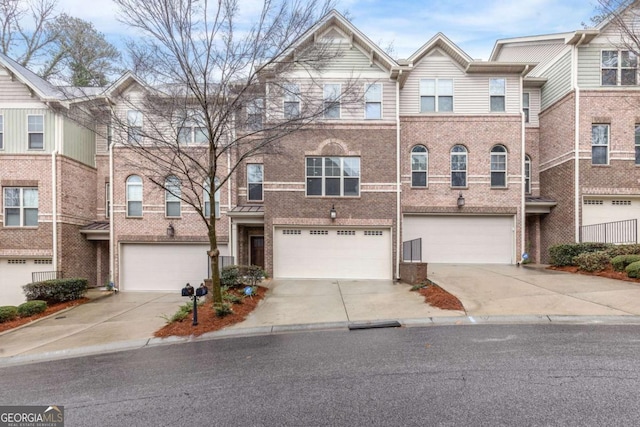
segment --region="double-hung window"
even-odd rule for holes
[[[211,214],[210,193],[210,182],[207,178],[203,186],[204,216],[208,218]],[[214,194],[214,210],[215,218],[220,218],[220,190],[218,189],[220,182],[217,176],[214,181],[214,186],[216,190]]]
[[[130,175],[126,181],[126,197],[127,211],[126,213],[127,217],[142,217],[143,184],[141,178],[136,175]]]
[[[133,110],[128,110],[127,113],[128,137],[128,143],[141,143],[143,138],[142,132],[143,120],[143,116],[141,111]]]
[[[640,124],[636,124],[635,127],[635,157],[635,163],[636,165],[640,165]]]
[[[531,194],[531,158],[529,155],[525,155],[525,187],[525,194]]]
[[[496,145],[491,149],[490,162],[490,179],[492,188],[502,188],[506,187],[507,161],[507,151],[505,147],[501,145]]]
[[[181,183],[179,179],[175,176],[170,176],[165,179],[165,217],[181,217]]]
[[[247,116],[247,128],[252,131],[256,131],[262,129],[263,125],[264,99],[260,98],[256,98],[249,101],[246,108]]]
[[[298,84],[291,83],[283,85],[283,105],[284,119],[290,120],[300,117],[300,89]]]
[[[110,183],[105,183],[105,218],[109,218],[110,216],[111,203],[110,198],[111,200],[110,189]]]
[[[467,149],[461,145],[455,145],[451,150],[450,157],[451,155],[451,187],[467,187]]]
[[[3,143],[4,139],[4,124],[3,115],[0,115],[0,149],[1,151],[4,147]]]
[[[250,201],[263,201],[263,164],[248,164],[247,167],[247,181],[248,185],[247,192],[248,197],[246,198]]]
[[[412,148],[411,155],[411,170],[412,174],[411,179],[411,187],[427,187],[428,154],[427,148],[421,145],[417,145]]]
[[[27,187],[4,187],[4,227],[26,227],[38,225],[38,189]]]
[[[624,86],[637,84],[638,58],[634,52],[624,50],[620,51],[614,50],[603,50],[601,53],[601,86],[613,86],[620,85]]]
[[[306,181],[307,185],[306,192],[307,196],[337,196],[342,197],[359,196],[360,178],[360,157],[308,157],[306,160]]]
[[[490,107],[490,112],[504,112],[505,110],[506,81],[504,78],[490,78],[489,81]]]
[[[185,145],[194,144],[202,144],[208,142],[207,133],[207,129],[205,125],[205,119],[203,113],[199,111],[191,109],[187,109],[179,114],[177,119],[178,135],[178,142]]]
[[[420,82],[420,112],[449,112],[453,111],[453,79],[422,79]]]
[[[323,90],[324,110],[324,118],[331,119],[340,119],[341,115],[341,104],[340,100],[341,96],[341,84],[324,84]]]
[[[594,124],[592,127],[592,165],[607,165],[609,161],[609,124]]]
[[[27,115],[28,125],[28,149],[39,150],[44,148],[44,115]]]
[[[374,84],[365,84],[365,119],[382,119],[382,85],[378,83]]]
[[[529,123],[530,121],[530,93],[526,92],[522,94],[522,108],[525,118],[525,123]]]

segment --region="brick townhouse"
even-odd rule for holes
[[[582,226],[639,218],[640,117],[634,109],[637,95],[637,58],[614,47],[616,34],[606,22],[596,29],[497,41],[489,61],[475,61],[444,35],[438,33],[407,59],[393,59],[337,12],[331,12],[304,34],[299,44],[328,39],[342,53],[318,76],[292,70],[289,95],[275,100],[281,115],[301,107],[294,94],[314,83],[318,99],[332,102],[321,117],[307,127],[280,140],[278,153],[253,157],[242,164],[216,194],[214,208],[221,255],[233,257],[235,263],[261,265],[274,278],[397,279],[405,242],[419,239],[423,262],[493,263],[516,264],[527,251],[535,261],[545,262],[550,244],[580,240]],[[92,131],[67,118],[68,112],[85,102],[86,97],[75,100],[6,57],[0,55],[0,182],[3,194],[0,213],[0,299],[9,304],[21,299],[19,285],[29,282],[33,272],[60,270],[67,276],[82,276],[98,287],[111,280],[122,290],[176,290],[188,282],[199,282],[208,275],[206,228],[194,210],[151,182],[144,172],[131,166],[133,153],[120,142],[125,138],[97,120]],[[148,89],[129,72],[111,86],[92,90],[111,102],[118,117],[143,130],[154,124],[132,105]],[[342,104],[336,96],[355,80],[363,95],[357,105]],[[182,182],[169,175],[165,184],[181,189]],[[194,129],[190,142],[197,145]]]

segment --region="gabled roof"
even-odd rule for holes
[[[64,93],[55,86],[40,77],[4,54],[0,53],[0,65],[7,69],[11,74],[15,78],[28,87],[30,91],[44,101],[49,101],[53,100],[58,101],[66,99]]]
[[[294,54],[297,48],[310,42],[334,25],[351,38],[351,43],[357,45],[363,50],[369,54],[371,62],[377,61],[390,71],[398,69],[398,65],[395,60],[391,57],[373,42],[342,15],[335,10],[331,10],[315,24],[310,28],[288,49],[283,53],[282,57],[287,57]]]
[[[127,71],[116,81],[106,88],[103,93],[106,96],[111,96],[118,92],[122,91],[127,88],[133,84],[137,84],[143,87],[147,87],[145,83],[141,79],[131,72]]]
[[[421,60],[427,54],[437,48],[441,49],[456,61],[465,70],[472,61],[474,60],[454,43],[446,37],[443,33],[439,32],[413,54],[406,60],[408,66],[412,66]]]

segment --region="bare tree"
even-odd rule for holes
[[[591,19],[591,23],[595,26],[599,25],[605,21],[617,28],[620,35],[620,40],[614,40],[617,47],[635,53],[636,56],[640,55],[640,10],[636,0],[597,0],[594,16]],[[636,5],[636,7],[631,6]]]
[[[116,140],[128,149],[130,162],[157,186],[195,209],[208,229],[214,305],[222,304],[219,276],[219,257],[214,195],[248,158],[276,153],[283,137],[308,126],[339,101],[343,109],[361,99],[362,89],[355,76],[328,102],[324,100],[318,77],[329,62],[341,54],[331,41],[312,38],[305,45],[296,43],[332,6],[327,0],[263,0],[250,21],[240,5],[249,3],[236,0],[205,1],[189,0],[114,0],[120,7],[122,21],[141,32],[142,38],[130,46],[133,65],[145,94],[142,98],[124,97],[115,101],[116,108],[112,113],[112,128],[121,135]],[[122,105],[137,111],[128,117],[124,115]]]

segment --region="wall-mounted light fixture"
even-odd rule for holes
[[[337,212],[335,208],[335,205],[332,205],[332,208],[330,210],[330,218],[331,220],[335,220],[337,217]]]
[[[170,223],[166,230],[166,233],[169,238],[173,238],[175,235],[175,230],[174,226]]]
[[[458,208],[462,208],[465,204],[465,199],[460,191],[458,198],[457,199],[457,206]]]

